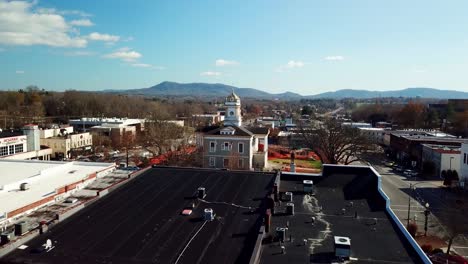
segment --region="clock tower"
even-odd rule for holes
[[[232,125],[237,126],[241,126],[242,124],[241,109],[241,104],[239,96],[237,96],[232,90],[232,93],[227,97],[226,98],[225,102],[226,112],[224,121],[224,125],[227,126]]]

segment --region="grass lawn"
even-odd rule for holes
[[[321,169],[322,167],[322,163],[318,160],[314,161],[306,160],[297,160],[296,158],[295,163],[297,167],[310,168]],[[273,159],[268,161],[273,163],[290,166],[290,160],[288,159]]]

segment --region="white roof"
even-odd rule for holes
[[[53,162],[52,161],[48,162],[35,163],[25,160],[0,160],[0,172],[1,170],[0,179],[0,186],[2,186],[29,178],[35,175],[39,175],[41,170],[56,167],[62,165],[61,163]]]
[[[107,123],[110,124],[116,124],[131,125],[143,123],[146,121],[143,119],[138,119],[118,118],[99,118],[91,117],[87,118],[85,117],[80,119],[75,119],[69,120],[70,125],[71,124],[92,124],[99,125]]]
[[[362,130],[375,131],[386,131],[386,129],[382,128],[366,127],[362,127],[358,129]]]
[[[0,215],[6,212],[10,212],[14,210],[30,204],[51,195],[55,194],[55,190],[70,184],[80,181],[90,174],[113,167],[116,164],[110,163],[78,162],[60,162],[32,160],[0,160],[0,179],[3,185],[10,184],[18,184],[17,188],[6,190],[0,190]],[[19,191],[19,185],[23,182],[28,182],[30,189],[25,191]]]

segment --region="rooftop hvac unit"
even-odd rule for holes
[[[206,195],[206,191],[204,187],[199,187],[198,189],[197,198],[202,199],[204,199]]]
[[[9,243],[12,239],[14,235],[12,234],[14,233],[8,232],[3,232],[5,233],[1,233],[0,238],[0,245],[3,245]]]
[[[15,224],[15,234],[16,236],[20,236],[28,232],[28,227],[26,222],[24,221],[22,221]]]
[[[338,257],[342,258],[349,259],[351,255],[351,239],[347,237],[335,236],[334,236],[335,256]]]
[[[284,196],[285,201],[290,202],[294,201],[293,200],[293,196],[292,192],[286,192]]]
[[[278,227],[276,229],[276,236],[280,242],[284,242],[286,239],[286,228]]]
[[[286,214],[290,215],[294,215],[294,203],[287,203],[286,206]]]
[[[29,183],[21,183],[20,185],[20,189],[21,191],[25,191],[29,189],[30,187]]]
[[[214,220],[214,216],[213,209],[211,208],[207,208],[205,209],[204,210],[204,217],[205,221],[210,221]]]
[[[312,193],[313,191],[313,181],[311,180],[303,180],[303,191],[306,193]]]

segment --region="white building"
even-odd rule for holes
[[[460,181],[468,184],[468,143],[463,143],[460,150],[460,174],[459,172]],[[468,186],[465,185],[465,187],[468,187]]]
[[[48,148],[40,148],[39,130],[36,125],[26,125],[22,131],[0,131],[0,159],[16,159],[21,160],[32,159],[49,160],[52,153],[52,150]]]
[[[360,130],[362,135],[366,136],[371,142],[378,144],[384,145],[385,143],[385,138],[386,130],[383,128],[379,128],[359,127],[359,131]]]
[[[442,171],[453,170],[457,171],[458,175],[462,174],[461,173],[460,152],[460,147],[456,146],[441,145],[427,144],[422,144],[422,163],[424,167],[425,162],[433,162],[435,169],[435,174],[440,177]]]
[[[256,119],[256,123],[262,126],[274,128],[279,127],[281,124],[281,120],[277,118],[271,117],[260,117]]]
[[[71,158],[74,151],[82,151],[91,150],[93,142],[92,140],[92,136],[88,131],[83,133],[76,133],[68,134],[66,133],[51,137],[47,138],[41,138],[41,144],[47,146],[52,149],[52,158]]]
[[[74,131],[88,131],[90,127],[98,126],[102,126],[103,124],[107,124],[121,126],[125,127],[126,126],[136,126],[138,131],[142,131],[141,130],[144,125],[145,121],[144,119],[115,118],[99,118],[91,117],[89,118],[85,118],[69,120],[69,124],[74,127]]]
[[[8,156],[25,152],[27,152],[27,138],[26,136],[19,133],[7,133],[4,132],[0,133],[0,157]]]
[[[240,99],[233,91],[226,99],[225,103],[227,115],[224,121],[224,125],[213,129],[204,133],[203,138],[203,159],[204,167],[217,168],[223,168],[243,170],[253,170],[255,169],[262,170],[268,167],[268,140],[269,128],[263,127],[242,127],[241,106]]]
[[[342,125],[345,126],[349,126],[355,128],[372,128],[372,124],[368,123],[358,122],[343,122]]]
[[[0,180],[0,228],[9,224],[17,218],[24,214],[27,214],[43,206],[54,203],[63,199],[78,190],[83,188],[96,179],[96,177],[101,177],[115,169],[115,164],[111,163],[71,162],[20,160],[0,160],[1,175]]]

